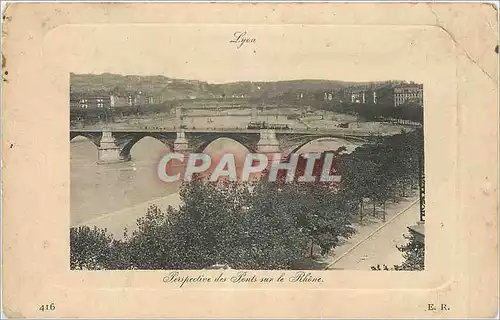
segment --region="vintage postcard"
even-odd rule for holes
[[[13,4],[6,7],[3,17],[3,307],[6,317],[149,317],[244,317],[295,318],[398,317],[411,318],[496,317],[498,309],[497,173],[498,159],[498,9],[490,4],[426,3],[111,3]]]

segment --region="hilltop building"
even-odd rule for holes
[[[348,93],[348,98],[351,103],[356,103],[365,104],[369,103],[372,104],[376,104],[377,102],[377,91],[374,89],[356,89],[354,90],[349,90]]]
[[[334,97],[334,94],[331,92],[325,92],[324,95],[324,100],[327,101],[332,101]]]
[[[123,92],[121,92],[114,90],[110,93],[112,102],[111,107],[138,106],[148,105],[160,103],[160,99],[155,97],[151,94],[149,92],[128,90]]]
[[[107,108],[111,107],[111,97],[108,92],[102,91],[94,91],[90,92],[74,92],[70,93],[70,108],[81,108],[85,109],[90,108]]]
[[[397,107],[406,104],[410,103],[415,104],[419,106],[423,106],[423,84],[402,84],[396,86],[393,88],[394,100],[394,106]]]
[[[141,106],[161,103],[162,100],[146,92],[140,91],[136,91],[118,92],[114,91],[110,92],[102,90],[97,91],[70,92],[70,108],[81,108],[85,109],[90,108],[111,108],[131,106]]]
[[[352,87],[344,90],[344,98],[351,103],[364,104],[388,104],[393,105],[396,107],[406,104],[412,104],[418,106],[423,106],[423,85],[412,83],[408,84],[397,82],[399,83],[388,83],[381,86],[357,86],[353,88]]]

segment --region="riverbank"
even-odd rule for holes
[[[170,205],[174,208],[178,208],[181,202],[179,193],[174,193],[163,197],[148,201],[123,209],[115,211],[81,223],[77,224],[71,227],[86,226],[92,227],[95,226],[102,229],[107,229],[107,231],[113,235],[115,239],[124,239],[124,231],[126,228],[130,235],[137,227],[136,223],[138,218],[145,216],[149,207],[154,205],[163,210],[166,210]]]

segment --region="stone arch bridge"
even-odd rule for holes
[[[220,138],[228,138],[238,142],[244,146],[251,152],[269,153],[276,152],[287,154],[298,151],[303,146],[310,142],[321,139],[332,139],[347,142],[368,143],[376,137],[373,133],[347,129],[313,130],[288,130],[278,131],[266,129],[256,130],[238,129],[205,129],[195,130],[163,129],[159,130],[107,129],[99,130],[71,129],[70,134],[70,140],[78,136],[86,137],[96,145],[98,151],[97,162],[102,164],[126,161],[131,159],[130,151],[135,144],[144,137],[151,137],[159,140],[168,146],[170,150],[177,152],[202,152],[212,142]]]

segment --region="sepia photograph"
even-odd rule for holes
[[[242,81],[221,83],[171,78],[167,75],[145,76],[110,74],[71,74],[69,79],[71,194],[70,267],[77,270],[120,269],[238,269],[273,270],[277,269],[421,270],[425,268],[425,195],[423,117],[423,85],[410,80],[390,80],[359,83],[339,80],[313,80],[307,79],[265,82]]]

